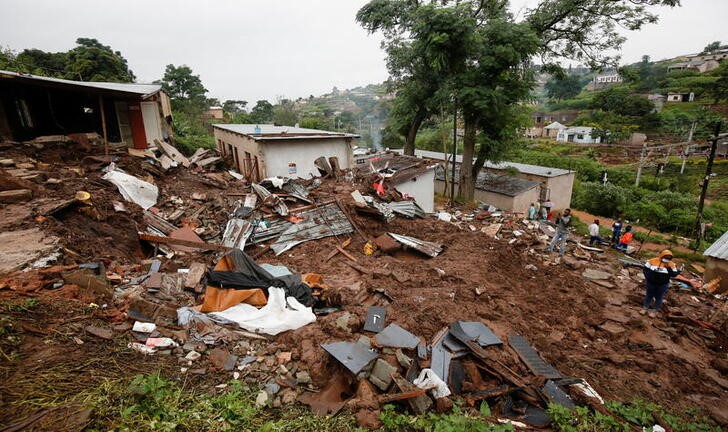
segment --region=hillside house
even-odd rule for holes
[[[571,142],[585,144],[596,144],[601,142],[601,137],[593,137],[594,128],[592,127],[578,126],[580,127],[572,127],[561,129],[558,132],[556,140],[560,142]]]
[[[666,102],[676,103],[685,102],[693,102],[695,97],[693,92],[687,93],[675,93],[671,92],[668,93]]]
[[[435,179],[435,169],[441,165],[437,163],[431,163],[420,158],[393,153],[381,153],[357,160],[357,167],[366,171],[371,171],[371,167],[381,172],[385,172],[387,176],[385,182],[388,186],[392,187],[405,197],[411,198],[426,212],[430,213],[434,211]]]
[[[493,206],[499,209],[511,212],[527,213],[530,204],[539,201],[539,182],[527,180],[515,177],[485,172],[481,172],[476,180],[474,198],[482,202]],[[436,171],[435,188],[438,193],[447,195],[451,192],[446,189],[448,185],[445,180],[445,168],[439,167]],[[456,189],[459,173],[456,169]]]
[[[314,162],[318,157],[337,158],[341,169],[347,169],[353,166],[353,150],[360,135],[303,128],[265,124],[214,124],[213,129],[218,151],[224,156],[231,156],[238,171],[250,181],[259,181],[264,178],[276,176],[295,178],[307,178],[320,175]]]
[[[616,71],[609,71],[604,73],[596,75],[589,83],[586,88],[589,91],[594,91],[603,89],[613,85],[618,84],[623,82],[623,77]]]
[[[722,292],[728,291],[728,230],[715,242],[705,250],[706,262],[704,276],[704,280],[707,282],[719,277],[721,278],[719,291]]]
[[[112,143],[121,143],[141,149],[153,145],[155,139],[163,140],[171,135],[172,116],[169,98],[161,89],[161,85],[150,84],[97,82],[84,82],[32,75],[0,70],[0,139],[23,141],[46,135],[66,135],[78,133],[98,133]]]

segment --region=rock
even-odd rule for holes
[[[300,371],[296,373],[296,381],[299,385],[306,384],[310,384],[311,382],[311,378],[309,373],[305,371]]]
[[[190,361],[194,361],[198,360],[201,356],[201,354],[195,351],[191,351],[186,354],[185,359]]]
[[[238,357],[229,353],[227,350],[220,348],[216,348],[210,352],[210,360],[214,367],[218,369],[227,371],[231,371],[235,368],[237,361]]]
[[[93,326],[88,326],[84,328],[86,332],[102,339],[111,340],[113,337],[113,331],[109,329]]]
[[[268,393],[264,390],[261,390],[258,394],[256,398],[255,404],[259,407],[262,407],[268,404],[270,397]]]
[[[271,407],[278,408],[282,406],[281,398],[280,397],[276,397],[273,402]]]
[[[275,382],[272,381],[265,384],[264,389],[268,394],[272,396],[277,394],[280,390],[280,385]]]
[[[592,282],[603,287],[611,289],[612,288],[614,288],[614,285],[611,283],[607,281],[603,280],[592,280]]]
[[[400,365],[405,369],[409,369],[412,363],[412,359],[406,355],[405,355],[401,349],[397,349],[395,352],[395,355]]]
[[[284,364],[290,362],[292,357],[292,353],[290,352],[282,352],[278,354],[277,354],[276,358],[279,364]]]
[[[525,267],[526,270],[537,271],[538,271],[538,267],[532,264],[527,264]]]
[[[351,334],[353,328],[352,322],[354,317],[350,312],[345,312],[336,319],[335,323],[337,327]]]
[[[582,276],[588,279],[593,280],[605,280],[611,278],[611,274],[603,271],[592,269],[586,269],[582,274]]]
[[[369,377],[369,381],[382,391],[387,391],[392,382],[391,374],[397,372],[397,368],[391,365],[386,361],[380,358],[376,360],[376,361]]]
[[[188,371],[190,374],[199,375],[206,375],[207,368],[199,368],[197,369],[191,369]]]
[[[283,390],[280,395],[281,403],[284,405],[288,405],[296,402],[297,393],[294,390],[288,389]]]

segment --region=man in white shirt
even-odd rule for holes
[[[589,244],[592,245],[596,244],[601,245],[604,240],[600,235],[599,226],[599,221],[597,218],[588,228],[590,237]]]

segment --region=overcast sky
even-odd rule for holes
[[[278,95],[293,98],[324,94],[334,86],[343,89],[386,80],[387,72],[379,36],[368,35],[354,20],[356,12],[367,0],[217,0],[213,1],[163,0],[130,0],[122,1],[84,0],[0,0],[0,45],[18,51],[28,47],[50,51],[65,51],[72,48],[77,37],[96,38],[122,53],[141,83],[161,78],[166,64],[188,65],[201,77],[212,98],[248,100],[252,106],[257,99],[275,100]],[[659,8],[660,23],[629,34],[622,53],[624,62],[636,62],[645,54],[658,59],[699,51],[709,42],[716,40],[728,42],[728,32],[724,26],[728,11],[728,0],[682,0],[683,6],[675,9]],[[513,0],[515,11],[538,0]]]

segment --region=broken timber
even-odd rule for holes
[[[143,233],[138,233],[139,239],[153,243],[185,246],[203,250],[227,251],[235,249],[234,248],[216,244],[177,239],[159,236]]]

